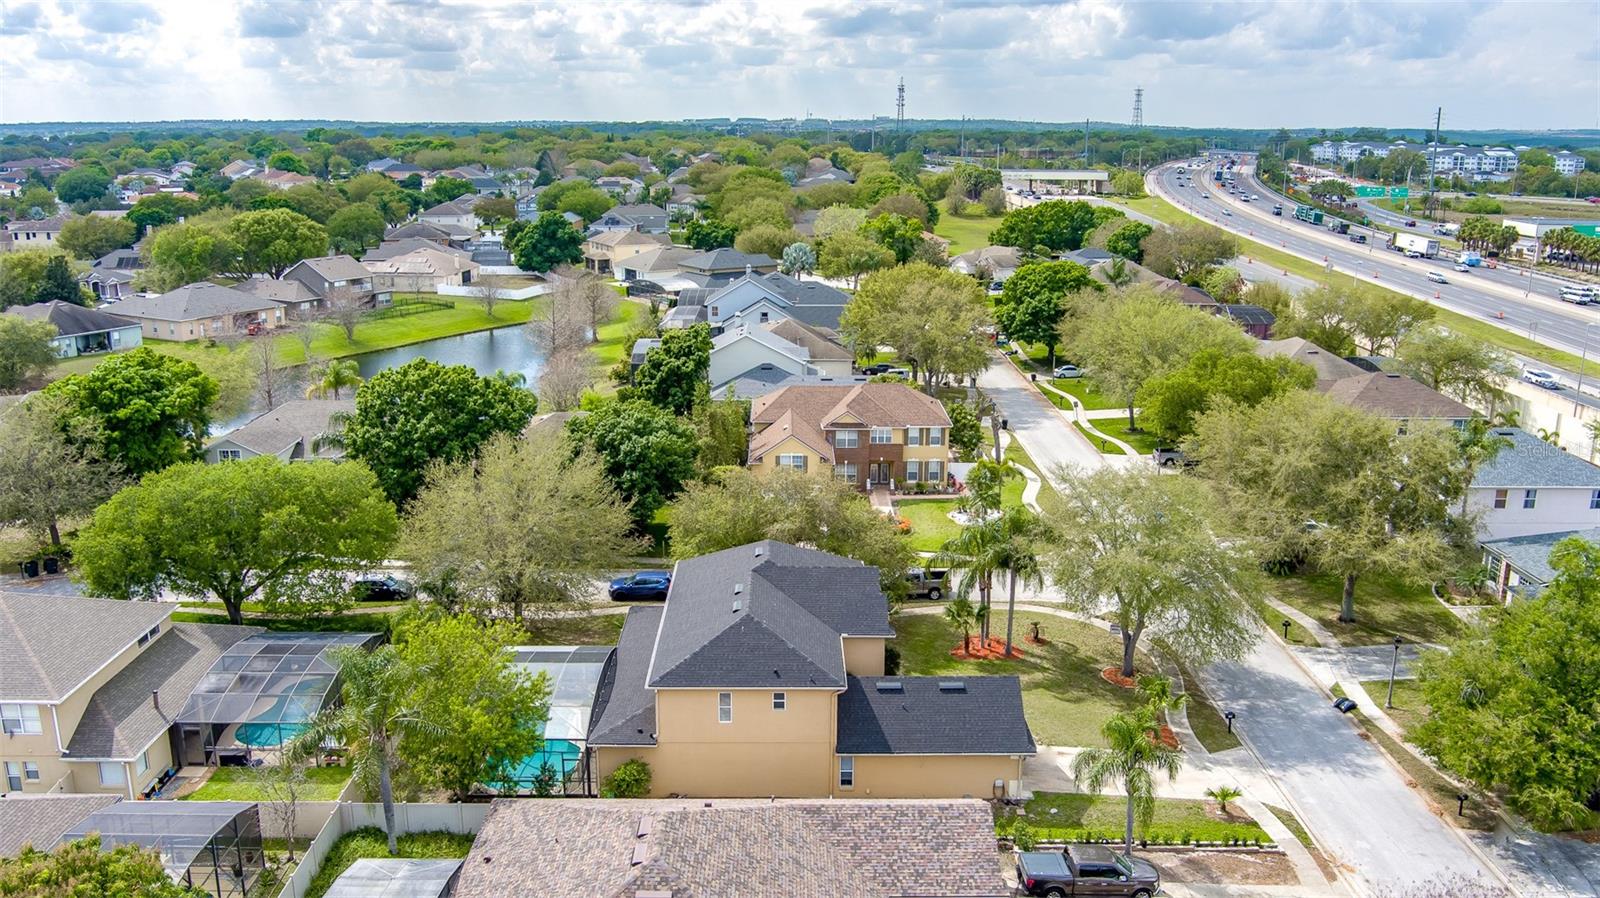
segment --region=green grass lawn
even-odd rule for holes
[[[1394,707],[1385,709],[1385,713],[1395,721],[1408,735],[1429,716],[1429,710],[1423,696],[1420,682],[1415,679],[1396,679],[1394,686]],[[1362,686],[1381,708],[1387,699],[1389,680],[1379,680],[1363,681]]]
[[[1140,706],[1138,693],[1109,684],[1099,676],[1102,669],[1120,664],[1120,643],[1107,632],[1088,624],[1049,615],[1019,612],[1014,623],[1014,641],[1026,655],[1019,661],[966,661],[953,658],[948,653],[961,642],[961,634],[938,615],[900,615],[893,621],[898,635],[891,644],[901,653],[900,672],[906,675],[1015,675],[1021,678],[1025,714],[1035,739],[1041,744],[1083,746],[1103,745],[1100,729],[1110,716]],[[1003,637],[1005,630],[1005,593],[998,590],[990,634]],[[1048,643],[1042,646],[1025,641],[1034,621],[1039,621],[1041,633]],[[1149,659],[1141,658],[1141,670],[1149,669]]]
[[[1040,840],[1077,842],[1099,840],[1122,840],[1125,831],[1126,799],[1120,796],[1040,792],[1023,804],[1024,816]],[[1150,826],[1143,830],[1136,828],[1135,836],[1157,843],[1176,844],[1191,842],[1225,842],[1235,841],[1267,843],[1273,841],[1254,820],[1235,805],[1230,804],[1228,817],[1222,817],[1212,802],[1203,800],[1158,798]],[[1007,826],[1001,822],[1010,810],[996,806],[997,828],[1004,830]]]
[[[941,210],[940,220],[933,229],[934,234],[950,241],[948,253],[952,257],[971,250],[989,246],[989,234],[999,226],[1003,216],[991,216],[983,213],[955,216]]]
[[[1092,422],[1095,428],[1108,435],[1122,440],[1134,448],[1139,455],[1148,455],[1156,449],[1160,442],[1155,434],[1141,430],[1131,430],[1125,417],[1096,419]]]
[[[1460,619],[1434,599],[1427,588],[1380,576],[1370,576],[1358,579],[1355,594],[1355,623],[1338,622],[1342,580],[1334,575],[1306,574],[1269,578],[1267,589],[1273,595],[1310,616],[1329,630],[1342,646],[1385,644],[1398,635],[1410,642],[1440,643],[1459,633],[1463,625]]]
[[[306,898],[321,898],[339,876],[359,858],[389,858],[385,833],[377,827],[364,827],[345,834],[334,845],[310,884]],[[472,845],[475,836],[440,832],[403,834],[397,837],[398,857],[432,859],[465,858]]]
[[[184,797],[186,801],[263,801],[269,798],[257,782],[257,773],[254,769],[237,767],[222,767],[213,771],[207,782],[194,792]],[[336,801],[352,773],[346,767],[312,767],[306,769],[307,788],[300,798],[305,801]]]
[[[395,612],[381,612],[359,613],[340,614],[264,617],[247,617],[244,624],[281,632],[306,631],[326,631],[388,633],[393,621]],[[175,611],[170,618],[175,622],[206,623],[230,623],[225,613],[189,611]]]
[[[959,506],[959,500],[950,498],[895,499],[896,511],[911,522],[912,528],[908,538],[916,552],[937,552],[949,540],[959,535],[962,527],[948,515]],[[1020,475],[1006,479],[1002,487],[1001,500],[1003,507],[1020,506],[1026,480]]]
[[[616,643],[626,616],[625,614],[597,614],[583,616],[531,621],[528,626],[530,644],[551,645],[612,645]]]
[[[635,322],[647,312],[646,308],[638,303],[623,301],[619,306],[617,313],[610,322],[601,326],[598,332],[598,342],[590,348],[601,364],[609,367],[615,365],[627,356],[632,347],[623,345],[624,339],[631,330]]]
[[[1118,455],[1122,454],[1119,448],[1095,434],[1090,432],[1083,424],[1077,421],[1073,421],[1073,426],[1098,450],[1104,454]]]
[[[1099,388],[1092,378],[1083,377],[1071,379],[1052,379],[1051,384],[1058,389],[1077,398],[1086,410],[1098,410],[1126,408],[1121,402],[1100,392]]]
[[[1186,704],[1187,719],[1197,739],[1207,751],[1214,753],[1240,747],[1242,743],[1237,736],[1229,732],[1221,709],[1217,708],[1193,672],[1185,669],[1182,673],[1188,700]]]

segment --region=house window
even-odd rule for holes
[[[805,455],[801,454],[781,454],[777,456],[777,465],[780,467],[786,467],[800,471],[805,471],[807,467],[807,460]]]
[[[839,759],[839,788],[844,790],[853,789],[854,783],[854,761],[853,756],[841,756]]]
[[[719,316],[718,306],[714,305],[709,308],[709,315],[714,318]]]
[[[842,430],[835,433],[834,445],[838,448],[857,448],[859,445],[859,432],[852,430]]]
[[[732,697],[730,692],[720,692],[718,695],[718,719],[719,723],[731,723],[732,719]]]
[[[1493,500],[1493,508],[1498,509],[1505,509],[1508,505],[1508,490],[1504,489],[1498,489],[1494,491]]]
[[[912,459],[905,462],[905,467],[906,471],[905,480],[909,482],[915,482],[921,480],[921,461]]]
[[[5,762],[7,787],[11,791],[20,791],[22,788],[22,771],[20,765],[16,762]]]
[[[928,461],[926,467],[926,481],[933,483],[942,483],[942,462],[936,461]]]
[[[1589,504],[1590,509],[1600,509],[1600,488],[1591,492],[1590,506]]]
[[[1535,509],[1537,500],[1537,489],[1525,489],[1522,501],[1522,509],[1529,510]]]
[[[126,770],[121,762],[100,762],[98,766],[99,770],[99,781],[102,786],[126,786]]]
[[[842,463],[834,466],[835,475],[840,479],[850,483],[854,483],[858,482],[858,466],[854,463]]]
[[[893,442],[893,428],[879,428],[875,427],[871,429],[870,442],[873,444],[889,444]]]
[[[760,323],[769,323],[769,313],[766,311],[762,311],[759,316]]]
[[[135,760],[135,776],[141,776],[149,770],[148,756],[148,749]]]
[[[906,441],[907,445],[918,446],[922,444],[922,430],[919,428],[906,428]]]
[[[772,695],[772,705],[774,710],[781,711],[786,710],[786,693],[782,692],[774,692]]]
[[[218,461],[241,460],[242,457],[241,450],[235,449],[217,449],[217,455]]]
[[[27,761],[23,762],[24,778],[28,781],[32,781],[36,782],[40,780],[39,768],[35,762]]]
[[[927,429],[927,438],[926,443],[930,446],[938,446],[943,445],[943,428],[936,427]]]
[[[138,638],[137,643],[141,647],[145,645],[159,634],[161,625],[157,624]]]
[[[0,704],[0,728],[6,735],[41,735],[42,731],[39,706],[30,704]]]

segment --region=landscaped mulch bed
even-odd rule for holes
[[[1025,656],[1022,650],[1013,640],[1010,655],[1005,654],[1005,639],[991,636],[987,644],[983,644],[978,636],[967,637],[964,644],[959,644],[950,650],[950,655],[955,658],[966,660],[1019,660]]]

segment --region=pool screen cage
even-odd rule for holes
[[[90,815],[63,835],[62,842],[73,841],[98,832],[103,851],[128,843],[157,851],[167,872],[178,883],[192,886],[217,898],[244,898],[257,889],[264,867],[259,806],[252,802],[226,801],[202,802],[165,801],[161,802],[118,802]]]
[[[378,633],[266,633],[242,639],[221,655],[192,691],[176,718],[180,735],[180,755],[183,765],[246,762],[253,750],[276,749],[304,730],[311,718],[337,700],[339,682],[334,651],[344,647],[372,648],[382,640]]]
[[[550,707],[541,750],[521,763],[512,778],[519,792],[533,791],[540,769],[547,766],[556,775],[556,792],[587,794],[589,784],[582,781],[587,765],[582,763],[591,714],[603,671],[614,650],[611,646],[516,646],[510,648],[515,666],[531,675],[545,675],[550,689]]]

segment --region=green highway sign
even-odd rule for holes
[[[1409,198],[1409,187],[1393,187],[1389,189],[1389,194],[1390,198]]]
[[[1359,197],[1383,197],[1385,193],[1384,187],[1378,186],[1369,186],[1359,185],[1355,187],[1355,194]]]
[[[1578,224],[1572,226],[1572,230],[1580,234],[1592,237],[1600,237],[1600,224]]]

